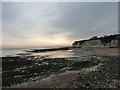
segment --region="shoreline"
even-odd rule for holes
[[[106,48],[102,47],[104,48],[73,48],[73,50],[75,50],[79,52],[80,51],[91,51],[95,53],[101,54],[105,54],[109,55],[113,54],[114,55],[118,55],[120,53],[118,53],[120,49],[120,48]]]
[[[102,74],[100,73],[95,74],[95,73],[99,71],[101,72],[101,69],[97,68],[99,69],[92,68],[100,64],[100,68],[102,66],[106,67],[103,65],[108,64],[105,62],[110,62],[117,63],[117,61],[116,60],[112,61],[113,58],[111,57],[117,58],[118,54],[118,49],[120,48],[71,48],[70,50],[76,54],[81,55],[78,59],[78,57],[76,58],[53,58],[55,59],[51,58],[50,60],[49,56],[47,59],[43,59],[42,63],[44,62],[45,67],[49,65],[51,62],[51,66],[52,65],[56,65],[54,63],[58,64],[59,67],[61,62],[63,66],[65,63],[62,62],[66,62],[66,64],[68,66],[62,67],[55,72],[62,71],[64,68],[65,72],[60,72],[55,74],[55,75],[51,77],[47,80],[44,79],[47,78],[53,73],[50,74],[49,72],[48,76],[43,78],[43,81],[39,79],[38,78],[38,82],[34,81],[36,82],[29,83],[29,81],[26,85],[20,84],[17,85],[19,86],[14,85],[14,87],[12,86],[9,88],[28,88],[29,85],[29,88],[45,88],[43,87],[51,88],[55,88],[68,87],[70,88],[75,86],[76,87],[74,80],[77,82],[82,82],[82,81],[75,79],[78,77],[85,79],[85,78],[89,78],[93,74],[94,76],[94,74],[98,77],[96,78],[100,78],[96,75]],[[89,67],[84,67],[80,69],[76,65],[83,65],[80,63],[84,63],[84,61],[86,66],[88,61],[91,61],[88,64],[92,62],[96,63],[98,63],[94,65]],[[74,67],[74,69],[68,73],[66,73],[66,71],[69,71],[70,69],[71,68],[66,68],[70,65],[72,65],[72,63],[76,63],[72,68]],[[31,63],[35,60],[38,58],[36,58],[29,56],[27,57],[22,61],[27,60],[27,58],[32,58],[30,59],[34,58],[32,62]],[[83,84],[79,85],[80,86],[84,87],[82,86],[87,85],[83,82]],[[77,68],[78,70],[78,71],[73,73]],[[70,84],[72,81],[74,86],[73,86]],[[19,56],[18,60],[22,60]],[[80,72],[86,72],[86,74],[82,73]],[[10,56],[8,59],[8,61],[10,57],[10,61],[11,60]],[[37,65],[38,68],[39,64],[39,62]],[[36,65],[34,66],[33,64],[33,67],[36,67]],[[28,70],[26,69],[28,68],[24,69],[23,70]],[[92,87],[95,87],[93,84]],[[13,57],[15,60],[15,61],[17,60]],[[112,83],[115,83],[113,82],[109,81]],[[115,86],[115,88],[117,87],[119,86]],[[54,80],[51,82],[49,81]],[[80,54],[84,53],[83,54],[83,55]],[[34,62],[35,64],[36,62],[36,61]],[[55,70],[56,66],[54,68]],[[22,69],[20,69],[21,72]],[[117,72],[116,69],[115,72]],[[110,76],[114,74],[109,75]],[[70,77],[72,79],[69,79]],[[113,68],[114,69],[115,65]],[[37,70],[36,68],[35,71]],[[108,86],[107,84],[106,87]],[[31,68],[31,64],[30,65]],[[108,72],[110,72],[109,70]],[[91,72],[92,74],[90,74]],[[43,75],[45,75],[44,73]],[[68,76],[69,78],[67,78]],[[88,86],[84,86],[86,87]],[[112,85],[111,87],[113,87]],[[39,57],[38,59],[39,60]],[[106,61],[107,60],[109,61]],[[41,61],[40,62],[41,64]],[[107,66],[108,68],[108,65]],[[85,76],[87,77],[84,77]]]
[[[31,52],[35,53],[46,52],[55,51],[66,50],[70,50],[72,48],[70,47],[58,47],[60,48],[55,48],[43,49],[36,49],[30,50],[26,50],[26,52]]]
[[[120,57],[112,56],[104,56],[101,66],[99,68],[98,67],[96,71],[93,71],[86,74],[79,73],[76,78],[69,82],[63,87],[72,88],[76,88],[80,87],[85,88],[112,88],[110,89],[115,88],[120,88],[120,77],[119,79],[120,75],[118,73],[118,62],[120,61],[118,61]]]
[[[99,65],[89,68],[83,68],[82,70],[74,71],[66,71],[66,72],[55,75],[51,75],[48,77],[42,80],[35,82],[23,84],[21,84],[17,86],[9,87],[12,88],[64,88],[66,83],[67,86],[68,82],[70,82],[74,79],[76,78],[79,73],[85,74],[91,72],[92,71],[96,71],[98,67],[102,66],[99,64]]]

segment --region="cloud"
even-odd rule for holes
[[[3,28],[3,45],[6,47],[34,47],[42,46],[40,47],[49,46],[60,46],[71,45],[71,44],[74,40],[88,38],[95,35],[102,36],[108,34],[113,34],[118,32],[118,22],[118,18],[117,3],[105,3],[107,2],[102,3],[98,2],[94,3],[90,2],[89,3],[75,2],[42,2],[44,3],[38,2],[15,2],[3,2],[2,8],[3,10],[2,14],[3,22],[2,20]]]
[[[71,38],[83,38],[93,36],[93,34],[98,35],[112,34],[113,33],[118,32],[117,25],[118,22],[116,21],[118,20],[117,3],[65,3],[61,5],[62,9],[61,7],[61,14],[62,14],[59,19],[54,22],[53,22],[55,27],[60,28],[66,28],[66,30],[69,30],[74,32],[74,36]],[[94,32],[90,29],[94,27],[95,27],[96,27],[96,30]]]

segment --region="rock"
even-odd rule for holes
[[[98,47],[119,47],[120,45],[119,41],[120,39],[120,34],[116,34],[114,35],[106,36],[98,38],[99,37],[95,37],[87,40],[77,41],[75,41],[72,45],[73,47],[77,47],[78,49],[78,47],[85,48]]]

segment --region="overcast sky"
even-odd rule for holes
[[[3,29],[2,33],[3,37],[3,47],[6,48],[14,48],[33,47],[37,47],[58,46],[70,46],[74,40],[80,40],[92,37],[93,36],[102,36],[107,35],[114,34],[118,33],[118,3],[103,2],[103,3],[99,2],[93,3],[95,2],[84,2],[86,3],[78,2],[50,2],[42,2],[44,3],[32,2],[15,2],[4,2],[2,5],[2,23]]]

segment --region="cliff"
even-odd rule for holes
[[[71,45],[74,47],[86,48],[95,47],[120,47],[120,34],[115,34],[113,35],[101,37],[99,37],[95,36],[91,38],[86,40],[76,41]]]

